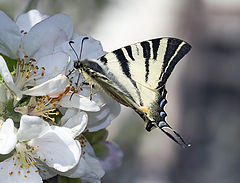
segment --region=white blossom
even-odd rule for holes
[[[60,172],[64,172],[68,171],[74,167],[78,164],[81,153],[81,147],[78,141],[74,140],[72,132],[67,128],[63,127],[51,126],[40,118],[35,116],[31,116],[23,115],[20,122],[20,126],[17,132],[17,142],[15,146],[15,152],[12,157],[9,158],[0,163],[0,182],[12,183],[13,182],[42,182],[42,178],[45,179],[45,177],[41,177],[39,173],[43,171],[44,172],[49,169],[53,169]],[[83,130],[79,129],[77,130],[80,132]],[[55,173],[50,176],[56,175]]]

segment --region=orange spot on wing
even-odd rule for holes
[[[147,113],[148,111],[146,108],[142,107],[140,108],[142,112]]]

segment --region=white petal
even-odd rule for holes
[[[61,113],[64,114],[62,118],[61,119],[61,126],[64,126],[67,121],[73,116],[77,114],[79,111],[78,109],[70,108],[68,108],[65,112]]]
[[[83,48],[81,54],[81,58],[79,58],[80,60],[89,59],[97,59],[106,54],[106,53],[107,52],[103,51],[102,46],[100,42],[96,40],[89,36],[87,40],[86,38],[83,42]],[[73,40],[74,42],[74,44],[72,44],[73,47],[76,52],[76,53],[80,53],[83,38],[87,37],[85,36],[78,36]],[[69,45],[69,42],[65,42],[62,46],[64,51],[68,53],[71,57],[71,60],[77,60],[76,56],[73,50]]]
[[[101,129],[106,128],[111,122],[114,119],[118,116],[121,110],[120,104],[115,101],[111,98],[109,96],[108,100],[106,100],[107,103],[103,105],[103,106],[100,111],[95,113],[92,112],[88,112],[89,116],[88,125],[87,127],[90,132],[97,131]]]
[[[17,88],[13,81],[13,79],[11,73],[9,71],[5,61],[1,55],[0,57],[0,73],[3,79],[7,85],[9,89],[13,92],[14,92],[17,97],[17,100],[20,100],[22,96],[22,95],[21,91]]]
[[[27,12],[27,13],[19,15],[16,20],[16,24],[17,24],[20,30],[24,30],[24,32],[29,32],[30,29],[36,24],[48,17],[49,16],[43,15],[37,10],[31,10]]]
[[[59,74],[65,74],[66,67],[70,61],[70,57],[66,54],[62,52],[59,52],[52,55],[44,56],[46,57],[40,57],[42,58],[38,60],[37,65],[40,67],[38,68],[45,67],[45,77],[51,78],[55,77]]]
[[[102,178],[105,173],[101,166],[100,162],[94,157],[90,155],[86,152],[80,159],[80,160],[77,166],[68,172],[62,173],[59,174],[61,175],[73,178],[81,178],[81,180],[93,183],[100,183],[100,179]]]
[[[6,160],[0,163],[0,182],[3,183],[41,183],[43,182],[36,168],[33,166],[32,165],[28,168],[24,167],[20,167],[20,163],[18,162],[15,167],[14,165],[16,162],[16,153],[15,156],[15,160],[13,160],[13,158],[6,159]],[[27,172],[28,171],[30,172]]]
[[[5,122],[4,121],[1,127],[0,125],[0,154],[7,154],[11,152],[15,147],[17,141],[16,134],[14,132],[14,124],[12,120],[12,119],[8,118]]]
[[[56,46],[60,45],[71,38],[73,33],[73,26],[72,21],[70,17],[64,14],[57,14],[52,16],[45,19],[39,23],[34,26],[24,37],[23,46],[24,44],[24,49],[29,57],[30,56],[31,56],[38,60],[38,59],[42,57],[53,53]]]
[[[36,65],[40,68],[44,67],[45,69],[44,73],[44,77],[41,78],[36,80],[36,82],[35,83],[32,79],[32,86],[35,85],[41,84],[41,83],[45,82],[45,81],[53,78],[60,74],[65,74],[66,69],[68,64],[70,61],[70,57],[66,54],[62,52],[59,52],[52,55],[49,55],[42,57],[38,60]]]
[[[69,108],[73,108],[80,109],[86,111],[99,111],[100,109],[98,105],[93,101],[88,98],[90,97],[85,97],[77,94],[76,92],[75,94],[73,94],[71,99],[70,101],[71,94],[67,94],[63,96],[61,101],[58,104],[62,106],[63,107]]]
[[[50,130],[50,127],[48,123],[43,120],[39,117],[35,116],[22,115],[20,122],[20,127],[19,127],[17,136],[19,141],[25,141],[29,140],[33,138],[35,138],[49,130]]]
[[[50,130],[46,133],[43,134],[43,135],[28,142],[28,144],[34,147],[39,145],[39,147],[36,153],[36,156],[40,156],[42,160],[43,159],[46,158],[46,161],[44,161],[48,166],[53,168],[61,172],[65,172],[73,168],[79,161],[79,160],[81,153],[81,147],[78,142],[79,141],[76,141],[71,137],[69,129],[62,127],[52,126],[52,130]]]
[[[56,170],[47,166],[45,165],[47,164],[38,164],[38,168],[39,167],[41,171],[39,173],[43,180],[46,180],[51,178],[57,175],[57,174]]]
[[[54,78],[51,79],[45,82],[30,89],[23,91],[23,94],[27,95],[36,96],[40,96],[51,95],[56,93],[60,93],[64,91],[69,83],[68,82],[68,78],[64,75],[60,74]]]
[[[68,120],[64,125],[64,127],[70,128],[73,134],[73,138],[74,138],[80,135],[85,129],[87,125],[88,117],[86,113],[85,112],[81,112],[79,111],[78,113],[68,119]]]
[[[1,24],[0,29],[0,52],[10,57],[15,58],[17,57],[17,53],[19,46],[21,38],[21,36],[20,31],[18,27],[4,12],[0,11],[0,20]]]

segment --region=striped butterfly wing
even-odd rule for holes
[[[99,59],[99,60],[105,69],[101,70],[97,69],[92,64],[88,64],[93,71],[91,75],[97,74],[94,80],[105,92],[121,103],[134,109],[142,118],[146,123],[146,128],[149,132],[154,127],[158,127],[166,133],[171,138],[178,143],[179,143],[174,136],[177,136],[185,144],[180,135],[171,129],[171,128],[165,120],[166,114],[164,110],[164,106],[167,102],[166,97],[167,92],[165,86],[167,80],[176,65],[184,55],[188,53],[191,48],[189,44],[181,40],[174,38],[159,38],[156,39],[145,41],[127,46],[116,50],[107,54]],[[89,77],[93,80],[92,76]]]

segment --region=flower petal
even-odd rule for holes
[[[88,182],[94,183],[98,183],[102,182],[100,180],[103,176],[105,173],[101,166],[101,165],[98,160],[94,157],[85,152],[85,154],[81,156],[80,160],[77,166],[72,169],[69,171],[64,173],[60,173],[60,175],[66,176],[72,178],[81,178],[81,180]]]
[[[81,56],[80,60],[89,59],[97,59],[106,54],[105,50],[104,52],[100,42],[96,40],[91,37],[89,37],[82,42],[83,38],[86,38],[86,36],[78,36],[73,40],[74,42],[72,45],[76,53],[79,53],[78,57]],[[62,45],[62,49],[71,56],[71,60],[73,61],[76,60],[78,59],[72,48],[69,45],[69,40]],[[69,65],[69,68],[73,68],[73,62]],[[83,45],[83,49],[81,50],[81,46],[82,45]],[[81,51],[81,54],[80,53],[80,49]]]
[[[28,142],[29,145],[34,147],[37,146],[39,147],[37,151],[36,152],[36,157],[40,156],[43,159],[47,159],[43,161],[48,165],[48,166],[57,170],[61,172],[65,172],[73,168],[79,161],[79,160],[81,153],[81,148],[80,144],[71,137],[69,129],[62,127],[52,126],[52,129],[45,133],[41,136],[37,138],[33,139]]]
[[[58,104],[62,106],[63,107],[69,108],[73,108],[80,109],[86,111],[94,111],[92,112],[98,111],[100,110],[99,106],[93,101],[88,98],[90,97],[86,97],[76,94],[78,93],[76,93],[72,95],[72,98],[70,93],[63,96],[61,101]],[[70,98],[70,96],[71,97],[71,101]]]
[[[12,75],[10,73],[10,71],[9,71],[6,63],[2,56],[0,56],[0,73],[3,79],[7,85],[9,89],[13,92],[14,92],[17,97],[17,100],[20,100],[22,98],[22,94],[21,92],[16,86],[13,81]]]
[[[102,158],[100,158],[100,161],[102,166],[105,171],[108,171],[115,168],[119,167],[121,165],[123,156],[123,153],[119,147],[114,143],[106,141],[102,141],[104,142],[101,142],[104,146],[108,148],[108,155],[106,157]]]
[[[111,98],[107,96],[104,96],[105,99],[104,99],[106,103],[102,106],[99,112],[92,113],[94,112],[88,112],[89,116],[88,125],[87,127],[90,132],[97,131],[101,129],[106,128],[111,122],[114,119],[119,115],[121,109],[120,104]],[[97,101],[98,103],[100,102],[98,101]]]
[[[74,138],[80,135],[85,129],[87,125],[88,117],[86,113],[84,112],[78,111],[76,114],[71,116],[66,122],[63,126],[71,129],[71,130],[73,134],[73,138]],[[68,113],[69,110],[68,109],[66,113]]]
[[[40,68],[44,67],[45,69],[44,73],[44,77],[42,77],[36,80],[37,81],[31,80],[27,85],[31,86],[35,86],[40,84],[46,81],[55,77],[60,74],[65,74],[65,71],[69,62],[70,62],[70,57],[66,54],[62,52],[59,52],[52,55],[49,55],[41,57],[37,62],[36,66],[37,66]]]
[[[33,57],[37,60],[43,56],[51,54],[53,54],[54,50],[56,46],[60,45],[71,38],[73,33],[73,26],[72,21],[70,17],[64,14],[56,14],[45,19],[34,26],[32,28],[24,37],[23,44],[24,50],[26,51],[27,55]]]
[[[17,155],[15,154],[13,159],[12,157],[3,161],[4,162],[0,162],[0,182],[9,183],[30,183],[28,182],[35,183],[41,183],[43,182],[36,168],[33,166],[28,167],[28,168],[20,166],[22,164],[18,163],[16,165],[16,157]]]
[[[43,120],[39,117],[35,116],[22,115],[20,122],[20,127],[19,127],[17,136],[19,141],[26,141],[37,137],[43,133],[44,133],[50,129],[50,127],[48,123]]]
[[[64,75],[60,74],[54,78],[51,79],[45,82],[30,89],[23,91],[23,94],[33,96],[39,96],[52,95],[56,93],[60,93],[64,91],[69,83],[68,82],[68,78]]]
[[[13,120],[9,118],[4,122],[3,123],[1,127],[0,125],[0,154],[7,154],[11,152],[14,148],[16,144],[17,140],[16,135],[14,132],[14,127]]]
[[[0,53],[2,53],[12,58],[16,58],[17,57],[17,53],[20,43],[21,38],[21,34],[19,29],[15,22],[10,19],[4,12],[0,11],[0,20],[1,24],[0,29]]]
[[[36,24],[48,17],[47,15],[43,15],[37,10],[31,10],[26,13],[19,15],[16,20],[16,21],[17,26],[18,24],[19,30],[23,30],[25,32],[29,32],[30,29]]]

